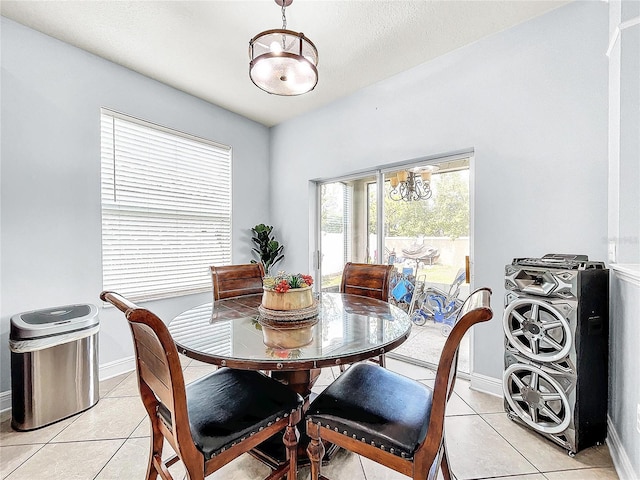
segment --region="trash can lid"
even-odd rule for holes
[[[15,340],[32,339],[61,334],[93,327],[99,323],[97,307],[91,304],[75,304],[70,305],[20,313],[11,317],[10,339]]]

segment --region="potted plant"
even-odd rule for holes
[[[272,234],[273,227],[263,224],[259,224],[251,228],[253,235],[252,240],[257,246],[251,249],[257,255],[264,268],[266,274],[268,275],[272,266],[273,266],[284,258],[284,254],[282,254],[284,247],[276,240]],[[257,260],[251,260],[251,263],[257,263]]]

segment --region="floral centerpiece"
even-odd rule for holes
[[[267,275],[263,278],[263,287],[264,291],[262,299],[262,307],[270,310],[279,311],[299,311],[313,306],[314,304],[312,291],[313,279],[310,275],[300,274],[292,274],[282,271],[273,276]]]
[[[295,359],[300,358],[301,354],[301,350],[298,348],[286,349],[288,348],[277,348],[267,347],[266,352],[267,355],[277,359]]]
[[[295,289],[309,287],[313,286],[313,280],[312,276],[298,273],[294,275],[281,271],[277,275],[273,276],[268,275],[263,278],[263,286],[265,290],[273,290],[279,293],[286,293],[291,289]]]
[[[310,275],[300,274],[291,274],[281,271],[273,276],[268,275],[263,278],[263,292],[262,303],[259,307],[260,316],[258,321],[263,328],[264,343],[269,347],[289,349],[304,346],[312,341],[312,327],[317,323],[318,305],[314,300],[312,292],[313,279]]]
[[[263,286],[264,292],[262,300],[262,306],[267,309],[278,311],[297,311],[311,307],[313,304],[313,298],[311,287],[313,284],[313,279],[310,275],[300,274],[291,274],[280,270],[276,275],[272,276],[268,275],[263,278]]]

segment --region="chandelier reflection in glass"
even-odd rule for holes
[[[395,201],[415,201],[428,199],[432,196],[431,181],[431,174],[439,169],[435,166],[428,166],[397,172],[396,174],[389,177],[391,189],[388,196]]]
[[[250,66],[249,74],[252,81],[259,88],[271,94],[286,96],[292,96],[304,94],[314,89],[318,81],[318,53],[314,44],[304,34],[286,29],[286,24],[285,8],[292,4],[292,0],[274,0],[281,7],[283,24],[281,29],[263,31],[250,40],[249,46]]]

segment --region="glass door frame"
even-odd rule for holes
[[[384,216],[385,174],[402,169],[407,169],[418,166],[433,165],[464,159],[468,159],[469,167],[469,290],[473,293],[474,285],[474,233],[475,165],[473,149],[466,149],[449,153],[424,157],[382,165],[336,177],[315,179],[310,181],[310,189],[316,193],[311,195],[310,216],[310,237],[313,243],[311,247],[311,267],[315,277],[318,281],[314,284],[318,292],[320,288],[321,270],[321,185],[329,183],[360,179],[367,177],[375,176],[377,187],[377,203],[376,262],[383,263],[385,233],[384,228]],[[468,378],[474,371],[473,359],[474,343],[473,329],[471,328],[469,346],[469,373],[459,372],[460,378]],[[438,365],[388,352],[387,357],[396,358],[429,368],[436,369]]]

